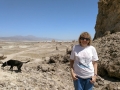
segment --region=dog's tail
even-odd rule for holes
[[[31,61],[29,60],[25,62],[22,63],[27,63]]]

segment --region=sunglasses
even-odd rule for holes
[[[84,40],[85,39],[87,41],[91,40],[88,38],[80,37],[80,40]]]

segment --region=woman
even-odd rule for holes
[[[95,47],[94,48],[91,44],[91,40],[92,42],[90,34],[87,32],[83,32],[79,37],[79,45],[77,45],[73,46],[73,47],[70,57],[70,66],[71,74],[74,84],[75,90],[91,90],[93,89],[93,85],[96,80],[97,72],[97,63],[98,57]]]

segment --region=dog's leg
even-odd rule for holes
[[[9,70],[12,71],[13,71],[13,66],[11,66]]]
[[[21,68],[23,64],[23,63],[17,66],[19,72],[21,72]]]

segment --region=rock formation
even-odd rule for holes
[[[98,75],[99,75],[103,78],[105,79],[103,81],[97,80],[97,84],[99,84],[98,86],[101,87],[99,86],[104,86],[99,90],[119,90],[120,88],[120,32],[118,32],[108,35],[105,36],[100,38],[93,41],[93,45],[96,47],[98,54],[99,58],[98,65]],[[107,80],[107,84],[106,82]],[[109,80],[109,84],[108,82]],[[100,84],[99,83],[100,81]]]
[[[98,5],[98,12],[95,28],[96,32],[94,38],[94,39],[105,36],[106,35],[111,34],[116,32],[120,32],[120,0],[99,0]]]
[[[96,44],[94,44],[97,49],[99,56],[99,61],[98,65],[99,63],[98,67],[99,65],[98,69],[99,67],[98,71],[99,75],[104,76],[114,77],[120,79],[120,52],[119,54],[120,46],[120,32],[116,33],[109,35],[106,36],[98,39],[93,42]]]

